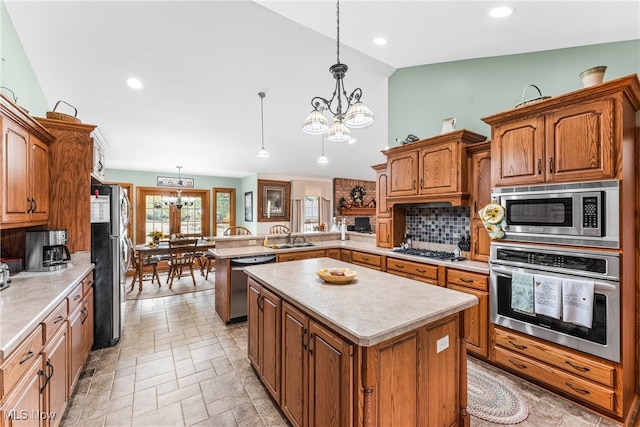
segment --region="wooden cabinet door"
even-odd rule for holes
[[[49,150],[48,146],[33,136],[31,136],[30,141],[31,145],[30,150],[30,166],[29,170],[30,188],[30,192],[33,206],[30,217],[30,221],[47,221],[49,217],[49,196],[50,192],[49,157]]]
[[[352,425],[350,415],[353,410],[353,346],[349,343],[314,321],[309,321],[309,367],[308,371],[309,381],[309,392],[308,425],[322,427],[334,426],[338,427]]]
[[[481,220],[472,220],[471,223],[471,258],[476,261],[489,262],[491,239]]]
[[[491,156],[493,163],[492,181],[494,186],[518,185],[543,182],[545,178],[544,151],[544,125],[545,121],[543,115],[492,127],[492,141]]]
[[[261,368],[260,359],[259,336],[259,308],[260,291],[261,287],[252,279],[248,277],[248,310],[247,315],[248,331],[248,335],[247,339],[248,343],[248,358],[256,371],[260,372]]]
[[[382,171],[378,171],[376,175],[376,214],[377,218],[386,218],[390,217],[390,210],[387,202],[389,179],[388,174],[386,170]]]
[[[294,427],[299,427],[307,425],[305,417],[308,399],[307,388],[307,353],[308,331],[308,318],[286,302],[283,304],[282,343],[282,372],[281,395],[281,409]]]
[[[327,249],[325,255],[326,256],[333,259],[340,260],[340,249],[336,248],[334,249]]]
[[[471,216],[471,220],[480,220],[478,211],[491,202],[491,173],[492,169],[491,158],[491,152],[489,150],[475,153],[471,156],[470,167],[470,189],[473,202]]]
[[[340,252],[340,257],[341,261],[348,262],[346,263],[351,263],[351,257],[352,251],[348,249],[341,249]]]
[[[614,122],[613,109],[613,101],[608,99],[598,101],[561,109],[547,116],[546,131],[546,180],[551,181],[572,181],[611,178],[615,176],[613,146],[614,148],[613,131]]]
[[[45,390],[44,394],[46,402],[45,409],[49,414],[56,414],[56,416],[49,419],[49,427],[57,427],[60,423],[65,410],[67,406],[70,393],[68,386],[68,376],[67,355],[68,351],[67,332],[64,327],[51,341],[46,347],[44,351],[44,364],[43,369],[50,377],[49,382]]]
[[[479,303],[467,309],[465,313],[465,330],[467,333],[467,350],[483,357],[487,358],[489,346],[488,340],[489,318],[489,293],[487,292],[448,283],[447,287],[451,289],[473,295],[479,299]]]
[[[261,297],[259,306],[260,314],[259,346],[261,355],[261,377],[265,386],[276,402],[280,403],[280,370],[281,362],[280,358],[281,308],[281,299],[277,296],[266,289],[262,287],[261,292]]]
[[[389,196],[400,196],[413,195],[417,194],[418,160],[418,155],[417,151],[409,151],[388,157],[388,165],[389,181],[388,186]]]
[[[392,246],[391,240],[392,228],[392,218],[378,218],[376,226],[376,245],[379,247],[391,248]]]
[[[3,126],[2,133],[3,140],[2,153],[2,164],[3,168],[2,179],[2,223],[26,222],[29,216],[30,200],[31,196],[29,185],[29,134],[23,129],[11,120],[4,118],[2,122]]]
[[[93,299],[94,292],[92,287],[83,298],[82,337],[82,364],[88,358],[92,348],[94,339],[94,297]]]
[[[69,346],[69,378],[70,390],[73,390],[80,376],[84,362],[82,355],[82,326],[83,314],[82,305],[69,315],[69,332],[68,336]]]
[[[44,402],[40,390],[44,382],[42,367],[42,355],[38,355],[30,368],[12,392],[5,396],[4,403],[1,408],[0,413],[0,427],[44,427],[45,421],[34,415],[44,412]],[[61,417],[62,413],[57,415]]]
[[[430,194],[439,194],[460,191],[460,185],[458,175],[460,167],[459,145],[456,143],[446,143],[432,146],[421,149],[419,153],[419,188],[418,193],[427,195]]]

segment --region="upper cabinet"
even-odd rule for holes
[[[1,172],[1,228],[11,228],[46,224],[50,214],[50,186],[49,163],[49,147],[55,138],[30,117],[27,112],[16,105],[3,96],[0,96],[0,119],[2,131],[1,158],[0,168]]]
[[[640,92],[637,75],[632,75],[559,96],[537,103],[483,118],[485,122],[492,126],[492,157],[493,161],[492,182],[493,186],[525,185],[548,182],[569,182],[619,178],[620,167],[616,164],[617,154],[621,149],[623,141],[629,138],[630,131],[622,123],[634,123],[627,118],[638,108]]]
[[[467,180],[467,156],[466,149],[468,145],[484,141],[486,137],[467,130],[459,130],[387,150],[388,192],[387,202],[389,206],[398,203],[411,203],[435,201],[442,201],[449,202],[453,205],[463,205],[467,203],[469,198]]]

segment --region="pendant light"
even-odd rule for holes
[[[261,101],[261,135],[262,143],[261,148],[257,154],[257,156],[263,158],[267,158],[270,156],[269,152],[265,149],[264,144],[264,124],[263,103],[264,97],[266,96],[264,92],[259,92],[258,95],[260,97]]]
[[[310,134],[323,134],[328,131],[327,140],[337,142],[343,142],[351,140],[351,133],[349,128],[360,128],[369,126],[375,121],[372,111],[361,102],[362,90],[358,87],[348,96],[343,81],[348,68],[346,64],[340,63],[340,9],[339,0],[336,2],[337,30],[336,42],[337,50],[337,62],[329,70],[337,83],[330,99],[317,96],[311,99],[313,109],[303,123],[303,131]],[[331,127],[319,108],[322,106],[332,113],[334,121]]]
[[[320,164],[326,164],[328,163],[328,159],[325,155],[324,150],[324,137],[325,136],[321,135],[321,144],[322,150],[321,155],[318,159],[317,162]]]

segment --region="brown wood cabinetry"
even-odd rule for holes
[[[85,362],[91,350],[93,343],[94,323],[93,296],[93,289],[91,285],[93,282],[93,273],[91,273],[67,296],[67,301],[69,308],[69,389],[73,390],[78,380]]]
[[[0,427],[45,427],[45,421],[39,418],[34,418],[34,414],[44,413],[45,409],[45,403],[41,391],[41,386],[44,382],[43,377],[42,363],[43,357],[38,353],[28,365],[25,373],[13,391],[7,395],[0,407]]]
[[[376,199],[377,203],[376,208],[376,242],[377,246],[381,247],[392,248],[392,243],[393,223],[391,207],[387,202],[387,198],[389,190],[389,175],[387,169],[387,163],[371,167],[376,171]]]
[[[386,268],[387,272],[425,282],[434,285],[438,285],[438,274],[439,270],[438,266],[410,261],[397,258],[387,257]]]
[[[91,192],[91,181],[93,146],[91,132],[95,129],[94,125],[67,122],[42,118],[35,119],[55,137],[55,142],[51,144],[49,168],[51,201],[48,227],[52,229],[66,229],[68,239],[67,246],[71,252],[86,251],[91,251],[90,200],[88,196]]]
[[[61,421],[69,400],[70,392],[68,386],[68,350],[67,329],[65,324],[52,339],[45,346],[43,353],[43,364],[42,368],[46,375],[45,379],[45,383],[42,387],[43,398],[45,402],[44,407],[47,412],[48,427],[55,427],[59,425]]]
[[[280,402],[281,361],[280,357],[281,331],[281,299],[249,277],[248,287],[248,357],[263,383],[276,402]]]
[[[324,249],[318,249],[316,250],[302,251],[298,252],[280,253],[276,255],[277,262],[283,262],[299,260],[324,257],[326,253]]]
[[[452,269],[447,269],[447,287],[451,289],[473,295],[478,298],[479,303],[466,310],[465,317],[465,330],[467,333],[467,351],[487,359],[489,355],[489,330],[490,326],[489,317],[489,304],[488,277],[487,275]]]
[[[340,260],[346,262],[351,263],[351,257],[352,251],[348,249],[340,249]]]
[[[534,104],[486,117],[481,119],[492,126],[492,150],[493,168],[492,181],[494,186],[524,185],[545,182],[560,182],[583,181],[616,178],[619,171],[616,164],[616,154],[621,146],[624,136],[619,129],[627,103],[627,99],[637,97],[637,76],[633,75],[556,97]]]
[[[1,222],[2,228],[11,228],[46,224],[49,217],[50,190],[49,161],[49,147],[54,137],[35,121],[25,112],[4,97],[0,95],[0,120],[2,132],[1,157],[1,165],[0,192],[2,196],[1,209]]]
[[[363,266],[377,270],[383,270],[383,256],[364,252],[352,250],[351,255],[351,263],[357,265]]]
[[[491,144],[487,142],[468,147],[469,159],[469,181],[471,214],[470,212],[471,225],[471,253],[470,257],[474,260],[488,262],[489,258],[490,243],[491,239],[486,231],[478,214],[478,211],[491,202],[491,175],[492,171],[491,156]]]
[[[621,392],[621,385],[618,379],[618,373],[614,364],[608,361],[581,353],[499,327],[495,327],[495,334],[496,343],[495,352],[495,362],[505,368],[525,376],[534,381],[551,387],[556,391],[566,396],[577,398],[581,401],[595,407],[600,410],[604,409],[618,416],[622,415],[621,400],[618,396]]]
[[[325,256],[333,259],[340,260],[340,249],[336,248],[332,249],[327,249],[325,253]]]
[[[313,320],[286,302],[282,306],[283,325],[282,336],[282,396],[281,407],[286,416],[294,426],[343,426],[352,424],[353,398],[353,347],[350,343]]]
[[[427,202],[431,200],[448,201],[455,205],[462,205],[468,203],[467,164],[466,145],[484,141],[487,137],[465,130],[460,130],[387,150],[388,194],[387,203],[389,208],[398,203],[406,203]]]

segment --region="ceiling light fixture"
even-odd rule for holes
[[[261,101],[261,131],[262,131],[261,135],[262,143],[261,148],[258,153],[257,156],[263,158],[267,158],[270,156],[269,152],[265,149],[264,144],[264,125],[263,104],[263,100],[265,96],[266,96],[264,92],[259,92],[258,95],[260,97]]]
[[[182,197],[182,191],[180,188],[177,192],[177,197],[173,196],[167,197],[163,197],[163,201],[165,205],[169,206],[171,205],[175,207],[180,210],[184,206],[193,206],[194,202],[194,198],[190,197]],[[178,186],[182,186],[183,182],[181,179],[181,175],[180,173],[182,166],[176,166],[178,169],[178,175],[179,173],[177,184]]]
[[[130,88],[139,90],[143,88],[143,84],[142,83],[139,79],[132,77],[131,77],[126,80],[127,85],[130,87]]]
[[[503,18],[507,17],[511,15],[515,12],[515,8],[508,6],[500,6],[498,7],[493,8],[489,11],[489,15],[495,18]]]
[[[376,37],[378,38],[374,38],[373,42],[377,45],[381,46],[385,46],[388,43],[386,39],[381,37]]]
[[[326,140],[337,142],[347,141],[352,137],[349,128],[361,128],[371,125],[374,121],[374,116],[371,110],[361,102],[362,90],[358,87],[348,96],[344,86],[343,79],[348,69],[347,65],[340,63],[340,9],[338,0],[336,4],[337,28],[336,44],[337,48],[337,62],[328,69],[336,81],[334,92],[329,100],[317,96],[311,99],[313,110],[305,120],[303,124],[303,131],[310,134],[323,134],[328,132]],[[334,122],[330,128],[327,120],[318,108],[323,105],[334,117]]]
[[[321,144],[322,150],[321,155],[318,159],[317,162],[321,164],[326,164],[328,163],[328,159],[325,155],[324,150],[324,135],[321,135]]]

